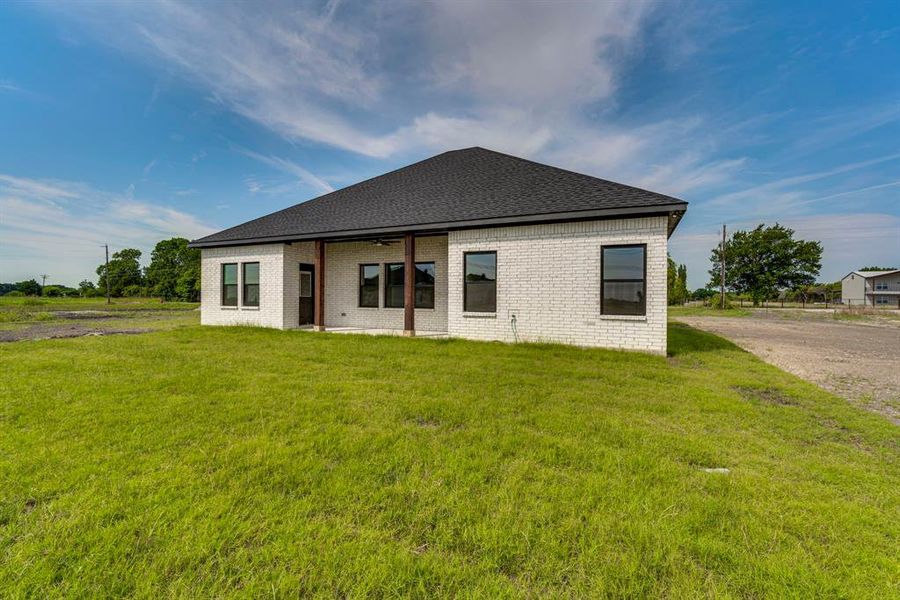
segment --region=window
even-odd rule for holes
[[[259,262],[252,263],[242,263],[243,292],[242,297],[242,306],[259,307]]]
[[[390,263],[385,265],[385,293],[384,306],[390,308],[402,308],[404,305],[404,263]]]
[[[299,296],[302,298],[308,298],[312,297],[312,273],[309,271],[299,271]]]
[[[887,282],[876,282],[875,285],[875,290],[878,291],[886,291],[890,288]]]
[[[427,263],[415,263],[415,308],[423,308],[434,309],[435,274],[435,265],[432,261]]]
[[[646,315],[646,282],[645,278],[646,260],[646,245],[604,246],[601,251],[601,268],[602,272],[601,295],[601,313],[608,315]]]
[[[237,306],[238,296],[237,267],[237,263],[222,264],[222,291],[221,302],[222,306]]]
[[[414,308],[434,308],[435,266],[433,262],[416,262],[415,267],[415,289]],[[404,297],[405,275],[404,263],[391,263],[385,265],[386,280],[385,285],[385,307],[394,308],[404,308]]]
[[[496,312],[496,275],[497,259],[496,252],[468,252],[464,254],[464,312]]]
[[[378,299],[380,270],[379,265],[375,264],[364,265],[359,266],[359,307],[373,307],[377,308],[379,305]]]

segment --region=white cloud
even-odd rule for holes
[[[641,1],[618,3],[587,2],[558,4],[495,2],[448,2],[435,3],[428,19],[429,35],[428,39],[435,57],[432,76],[437,84],[449,89],[462,85],[492,104],[502,97],[504,103],[512,106],[543,107],[571,106],[608,97],[614,92],[620,63],[640,38],[642,21],[651,9],[649,3]]]
[[[302,182],[312,187],[321,193],[327,193],[335,190],[329,183],[298,164],[286,159],[269,155],[265,155],[234,145],[232,146],[235,150],[253,159],[268,165],[276,169],[296,177],[298,181]],[[264,191],[262,186],[259,181],[253,178],[247,178],[246,181],[249,190],[253,193]]]
[[[143,250],[149,260],[149,252],[158,240],[176,236],[194,238],[209,234],[215,230],[190,214],[171,208],[134,200],[129,197],[94,189],[82,183],[36,180],[0,174],[0,280],[19,280],[32,277],[39,271],[50,273],[53,281],[72,284],[84,278],[95,278],[94,270],[102,256],[101,245],[109,243],[112,250],[133,247]]]

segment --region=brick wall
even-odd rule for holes
[[[416,309],[416,329],[423,331],[446,331],[452,336],[475,339],[511,341],[543,341],[648,351],[663,354],[666,348],[666,281],[667,221],[665,217],[639,218],[456,231],[446,236],[419,237],[416,241],[416,261],[436,263],[435,309]],[[302,242],[289,245],[280,244],[206,249],[202,251],[201,323],[220,325],[249,324],[290,329],[298,326],[299,263],[314,263],[314,243]],[[403,329],[403,308],[384,308],[384,262],[403,262],[403,242],[380,247],[368,242],[344,242],[326,244],[326,326]],[[600,315],[600,251],[603,244],[647,243],[647,315],[642,317]],[[497,312],[490,315],[463,313],[463,252],[480,250],[498,252]],[[260,262],[260,308],[220,306],[222,262]],[[378,308],[358,308],[359,264],[382,264]]]
[[[384,263],[402,263],[404,259],[404,245],[402,241],[385,246],[375,246],[371,241],[330,243],[326,245],[326,296],[325,311],[326,327],[364,327],[402,330],[404,326],[404,308],[384,308],[384,288],[385,280]],[[447,331],[447,236],[416,237],[416,262],[435,262],[435,309],[415,309],[415,324],[418,331]],[[378,308],[360,308],[358,304],[359,264],[380,264],[381,270]]]
[[[279,328],[284,326],[284,244],[267,244],[266,245],[208,248],[201,249],[201,323],[211,325],[238,325],[245,324]],[[241,262],[260,262],[260,298],[259,307],[241,307],[242,271],[240,266]],[[238,263],[238,284],[239,296],[238,307],[229,307],[221,306],[221,268],[222,263]]]
[[[469,230],[450,232],[448,240],[449,276],[448,332],[451,336],[490,340],[514,341],[513,314],[519,341],[539,341],[640,350],[664,354],[666,349],[666,280],[667,222],[665,217],[641,218]],[[600,310],[600,249],[605,244],[622,244],[647,243],[647,317],[603,316]],[[497,251],[497,312],[490,315],[463,313],[463,253],[468,251]]]

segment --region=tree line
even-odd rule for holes
[[[96,283],[85,278],[76,288],[59,285],[43,286],[34,279],[13,283],[0,283],[0,295],[37,296],[78,296],[85,297],[106,296],[108,282],[110,296],[115,297],[158,297],[165,300],[198,301],[200,293],[200,249],[188,248],[188,239],[176,237],[158,242],[151,253],[151,261],[147,267],[142,268],[140,262],[142,251],[132,248],[125,248],[112,254],[108,267],[105,262],[99,265],[96,270],[98,277]]]

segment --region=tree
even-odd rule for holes
[[[794,230],[776,224],[770,228],[762,224],[750,231],[736,231],[726,245],[725,253],[726,273],[726,287],[735,292],[749,295],[755,307],[765,299],[775,297],[780,290],[794,290],[814,283],[821,267],[822,245],[817,241],[794,240]],[[719,267],[722,250],[717,246],[712,251],[710,259],[713,265],[709,272],[712,288],[718,285],[720,274]]]
[[[39,296],[41,293],[41,285],[36,280],[32,279],[30,280],[23,281],[16,283],[16,289],[27,296]]]
[[[686,266],[682,264],[680,265],[676,264],[672,258],[668,256],[667,263],[667,282],[668,304],[675,305],[683,304],[688,298],[689,294],[687,289],[686,276]]]
[[[697,288],[691,295],[692,300],[706,301],[713,297],[717,295],[717,291],[706,288]]]
[[[84,297],[93,297],[96,293],[96,288],[93,282],[89,280],[84,280],[79,283],[78,290],[79,294]]]
[[[133,285],[141,285],[143,280],[139,260],[142,254],[140,250],[127,248],[113,254],[109,264],[109,272],[110,292],[113,297],[120,297],[126,287]],[[106,280],[107,276],[105,264],[101,264],[96,271],[99,277],[97,287],[102,290],[106,290]]]
[[[193,302],[199,298],[200,275],[200,249],[188,248],[188,240],[184,238],[172,238],[158,242],[151,255],[151,262],[146,271],[147,283],[152,295],[161,297],[166,300],[180,299]]]
[[[4,295],[12,291],[16,291],[16,284],[10,283],[0,283],[0,296]]]
[[[897,267],[885,267],[873,266],[863,267],[863,268],[859,269],[860,272],[875,271],[888,271],[897,270]]]
[[[687,274],[686,265],[680,264],[677,271],[676,286],[676,294],[681,304],[684,304],[688,300],[689,294],[687,286]]]

